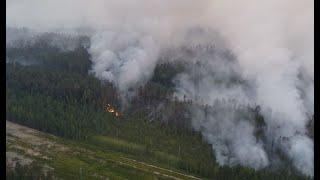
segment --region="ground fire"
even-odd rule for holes
[[[121,116],[121,113],[117,111],[114,107],[109,104],[108,103],[105,107],[105,110],[108,112],[113,114],[114,116],[119,117]]]

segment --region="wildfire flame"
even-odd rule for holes
[[[107,104],[106,107],[106,111],[110,113],[114,114],[114,116],[118,117],[122,114],[120,112],[116,111],[116,109],[112,106],[109,104]]]

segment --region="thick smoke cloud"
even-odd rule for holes
[[[215,103],[212,109],[207,109],[203,111],[196,108],[193,110],[197,119],[194,119],[193,124],[196,130],[201,131],[206,140],[211,144],[215,152],[217,161],[222,165],[238,165],[238,164],[258,169],[266,167],[269,163],[268,157],[263,147],[263,143],[261,141],[257,141],[254,135],[255,128],[250,120],[252,119],[250,112],[247,111],[245,106],[236,107],[233,103]]]
[[[93,67],[91,71],[100,79],[110,81],[118,87],[122,95],[125,93],[126,97],[122,97],[124,102],[135,92],[129,93],[129,89],[135,89],[143,83],[145,83],[152,74],[156,64],[158,52],[158,46],[151,36],[143,36],[137,33],[127,32],[120,32],[106,31],[92,37],[91,41],[92,45],[89,50],[92,56]]]
[[[191,64],[187,71],[178,75],[175,79],[177,90],[175,96],[182,98],[186,96],[199,104],[207,104],[212,106],[219,100],[234,101],[241,105],[259,105],[266,122],[263,130],[266,135],[265,140],[256,140],[254,134],[255,125],[251,122],[252,117],[241,117],[238,111],[230,111],[235,108],[228,106],[222,108],[220,112],[205,112],[196,106],[193,110],[193,124],[195,129],[201,131],[203,135],[212,146],[220,165],[233,165],[238,164],[258,169],[266,167],[275,161],[268,148],[272,144],[289,158],[293,163],[294,167],[304,174],[314,176],[313,140],[306,136],[306,124],[308,119],[314,112],[314,68],[313,1],[287,0],[234,1],[230,0],[219,1],[167,0],[134,0],[130,1],[100,0],[87,1],[81,0],[58,0],[52,1],[28,0],[7,0],[7,26],[26,26],[41,31],[69,29],[87,26],[95,29],[95,35],[91,37],[91,45],[89,49],[93,64],[91,72],[101,79],[114,82],[123,95],[124,102],[133,95],[135,88],[143,84],[151,78],[154,68],[163,54],[169,49],[174,49],[171,53],[175,57]],[[210,48],[210,43],[214,44],[213,48],[198,49],[192,48],[193,54],[189,54],[177,49],[195,44]],[[195,27],[205,31],[191,30]]]
[[[312,83],[302,88],[307,92],[309,97],[301,97],[301,91],[296,87],[300,82],[298,76],[301,71],[313,81],[313,30],[303,29],[307,27],[313,28],[313,2],[289,1],[283,0],[281,1],[270,1],[250,3],[250,6],[242,6],[249,3],[249,1],[235,3],[231,6],[231,1],[225,1],[218,6],[212,6],[213,17],[215,18],[216,26],[224,36],[237,56],[240,65],[244,71],[245,78],[249,79],[254,79],[256,86],[256,95],[255,99],[256,103],[262,106],[262,112],[265,117],[268,126],[267,131],[267,137],[274,140],[280,137],[288,137],[288,143],[282,143],[278,145],[286,152],[293,161],[296,168],[300,169],[303,173],[313,175],[313,144],[310,139],[305,136],[306,132],[305,126],[308,119],[306,115],[311,109],[307,110],[308,107],[304,105],[304,101],[312,104],[312,100],[313,92],[309,90],[314,88]],[[232,14],[225,13],[224,9],[229,9]],[[270,109],[272,113],[266,110]]]

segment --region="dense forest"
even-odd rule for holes
[[[184,64],[165,63],[157,65],[152,78],[147,84],[139,88],[136,94],[120,117],[116,117],[112,114],[107,112],[104,108],[106,104],[112,104],[117,110],[122,111],[119,94],[113,83],[100,81],[90,73],[90,56],[87,51],[88,37],[84,36],[70,37],[66,34],[52,33],[46,33],[37,36],[32,42],[16,40],[7,45],[6,54],[6,118],[11,121],[62,137],[79,141],[88,141],[95,142],[94,135],[104,135],[143,145],[143,150],[131,149],[113,149],[117,151],[122,151],[136,156],[141,160],[155,162],[165,162],[171,167],[202,177],[212,179],[305,179],[289,166],[275,170],[271,168],[256,171],[252,169],[238,166],[230,167],[221,167],[216,163],[211,146],[204,141],[200,133],[192,129],[190,115],[188,109],[192,106],[200,106],[205,112],[209,109],[217,109],[224,103],[229,103],[222,101],[217,103],[216,107],[195,104],[189,100],[179,101],[173,98],[174,86],[172,80],[176,74],[183,70]],[[264,138],[261,129],[264,125],[264,121],[258,107],[234,107],[240,110],[244,108],[248,110],[246,116],[253,116],[257,125],[256,134],[257,138]],[[172,155],[172,159],[162,158],[156,152],[163,152]],[[19,166],[18,175],[30,169],[25,170]],[[51,43],[63,39],[61,44]],[[70,47],[70,43],[73,47],[65,51],[66,46]],[[313,138],[313,124],[311,124],[312,132],[310,134]],[[13,176],[11,171],[8,176]],[[98,141],[95,146],[99,147]]]

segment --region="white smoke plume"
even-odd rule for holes
[[[313,81],[313,2],[309,1],[305,2],[280,0],[282,1],[269,1],[257,2],[245,1],[234,3],[231,7],[231,1],[225,1],[217,6],[212,5],[212,15],[216,26],[227,39],[236,55],[240,65],[244,71],[245,78],[254,79],[256,86],[256,93],[255,102],[262,106],[262,112],[265,117],[267,125],[267,137],[273,140],[280,137],[289,137],[288,143],[281,143],[280,146],[289,156],[293,161],[296,168],[309,175],[313,175],[313,143],[306,135],[306,124],[308,111],[304,105],[304,101],[310,102],[310,98],[303,99],[297,85],[299,82],[298,76],[301,68]],[[307,89],[313,89],[312,85],[304,87],[309,93],[314,93]],[[227,8],[232,14],[224,13]],[[266,110],[271,109],[273,113]],[[314,96],[312,94],[306,96]]]
[[[107,80],[113,82],[119,89],[121,93],[127,95],[123,100],[124,101],[131,96],[128,92],[131,89],[136,89],[140,85],[144,83],[148,80],[147,78],[151,77],[156,64],[158,53],[158,46],[151,36],[143,36],[137,33],[127,32],[121,32],[105,31],[107,32],[100,33],[92,37],[91,42],[92,44],[89,50],[92,56],[92,60],[93,64],[92,71],[97,77],[103,80]]]
[[[261,141],[257,141],[254,135],[254,128],[252,122],[250,122],[251,117],[249,112],[245,111],[245,107],[237,107],[233,104],[225,103],[213,105],[213,109],[200,110],[196,108],[194,109],[194,113],[197,119],[194,119],[193,124],[197,131],[201,131],[205,138],[212,146],[216,156],[217,161],[222,165],[238,165],[238,164],[258,169],[266,167],[269,163],[268,157],[263,147],[263,143]]]
[[[254,133],[254,126],[249,117],[244,118],[239,116],[239,112],[229,112],[227,107],[222,111],[216,114],[208,113],[196,108],[193,113],[193,124],[195,129],[199,130],[212,146],[218,161],[221,165],[230,165],[239,164],[257,169],[264,168],[274,161],[267,147],[274,144],[279,149],[292,161],[295,168],[305,175],[314,176],[314,163],[313,140],[306,136],[306,124],[308,119],[314,112],[314,47],[313,43],[314,11],[313,1],[287,0],[262,0],[254,1],[246,0],[240,1],[226,0],[222,1],[214,0],[195,1],[191,0],[156,0],[152,1],[144,0],[121,1],[111,0],[94,0],[90,1],[80,0],[52,0],[48,1],[34,0],[7,0],[7,26],[28,27],[44,31],[73,28],[88,26],[95,29],[96,34],[91,37],[91,46],[89,50],[93,62],[92,71],[98,78],[114,82],[119,89],[124,94],[124,98],[132,96],[130,92],[150,79],[164,49],[188,46],[192,44],[200,44],[206,46],[211,42],[215,43],[216,52],[195,50],[192,56],[180,51],[173,51],[174,56],[181,58],[193,65],[186,72],[177,76],[175,80],[177,88],[176,95],[180,97],[187,96],[200,104],[214,105],[215,100],[233,100],[242,105],[260,105],[262,114],[265,118],[266,126],[263,130],[267,138],[263,141],[255,140]],[[194,27],[198,27],[209,31],[194,33],[205,35],[196,36],[190,35],[189,30]],[[224,49],[230,51],[233,57],[229,57]]]

